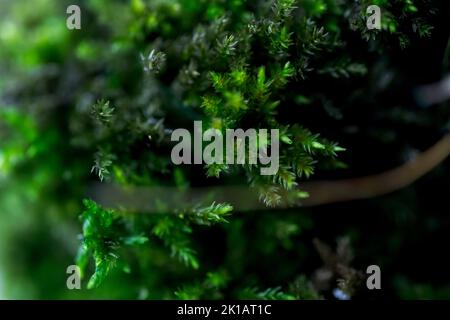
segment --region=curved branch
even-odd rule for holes
[[[318,205],[360,199],[371,198],[386,194],[400,189],[409,185],[433,169],[448,157],[450,153],[450,134],[447,134],[432,147],[416,156],[414,159],[394,169],[382,173],[364,177],[347,179],[334,181],[328,181],[306,182],[301,188],[310,193],[310,197],[301,202],[304,205]]]
[[[236,211],[263,210],[268,208],[258,199],[257,192],[247,186],[218,186],[181,190],[175,187],[124,187],[107,184],[98,184],[91,188],[90,195],[95,201],[107,207],[120,208],[130,211],[157,213],[177,212],[195,207],[200,203],[209,204],[214,201],[231,203]],[[392,170],[378,174],[362,177],[339,180],[306,182],[301,184],[301,190],[308,192],[310,196],[296,203],[281,203],[277,208],[303,206],[314,206],[360,199],[372,198],[398,190],[409,185],[433,169],[450,155],[450,134],[447,134],[433,146],[420,154],[414,159]]]

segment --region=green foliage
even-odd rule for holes
[[[359,247],[360,266],[386,253],[385,248],[398,248],[389,253],[393,258],[400,253],[399,239],[410,237],[409,224],[434,226],[437,221],[422,224],[418,213],[440,210],[432,208],[407,209],[389,204],[390,200],[320,208],[312,214],[304,208],[276,210],[277,205],[297,202],[309,195],[301,189],[307,179],[348,177],[375,172],[403,161],[411,145],[410,135],[421,139],[448,121],[448,107],[429,111],[409,110],[409,101],[385,98],[410,89],[403,84],[423,58],[421,48],[441,48],[448,40],[448,30],[441,31],[444,6],[425,0],[365,0],[357,1],[315,0],[232,1],[158,0],[111,1],[83,0],[83,30],[69,33],[60,17],[70,1],[38,0],[32,8],[23,0],[0,4],[0,12],[10,12],[16,20],[0,19],[0,70],[9,76],[0,78],[1,104],[19,106],[0,109],[0,212],[5,212],[0,225],[0,234],[23,252],[23,271],[9,267],[23,283],[33,283],[35,291],[24,289],[38,297],[101,298],[105,297],[203,299],[239,298],[256,299],[318,299],[330,296],[338,284],[336,276],[328,287],[321,287],[313,275],[320,274],[311,245],[311,237],[322,236],[332,239],[348,232]],[[194,119],[219,130],[242,128],[272,128],[280,130],[280,170],[273,176],[261,176],[259,165],[230,166],[223,164],[200,166],[174,166],[170,160],[172,130],[191,127]],[[176,187],[181,194],[189,188],[223,185],[249,185],[269,212],[236,212],[230,204],[220,202],[213,193],[207,203],[196,203],[188,210],[169,212],[155,193],[147,197],[157,202],[161,213],[132,212],[125,208],[112,210],[86,198],[86,191],[100,182],[124,187]],[[60,275],[75,257],[90,290],[68,294],[63,279],[56,278],[47,291],[49,274]],[[379,239],[379,231],[367,226],[367,214],[378,214],[386,208],[385,220],[389,222],[386,239],[374,242],[364,231]],[[377,3],[382,9],[382,30],[367,30],[366,6]],[[412,290],[433,297],[431,286],[415,286],[404,279],[394,286],[402,297],[412,297]],[[442,58],[448,67],[448,53],[429,57],[430,70],[442,72]],[[35,262],[36,252],[45,251],[45,246],[61,248],[61,256],[45,256]],[[29,232],[36,234],[36,247],[17,240]],[[398,202],[412,203],[418,198],[399,193]],[[82,223],[81,243],[76,243],[79,227],[78,214]],[[43,270],[30,280],[35,263]],[[12,223],[18,216],[25,222],[19,226]],[[445,288],[435,294],[445,297]],[[449,178],[445,169],[441,179]],[[393,158],[383,163],[384,156]],[[398,222],[406,220],[406,227]]]
[[[148,238],[142,235],[132,234],[127,226],[123,223],[115,212],[111,210],[106,210],[97,205],[96,203],[90,200],[84,200],[85,210],[81,217],[83,221],[83,235],[82,244],[78,253],[77,259],[77,263],[84,274],[88,261],[88,257],[91,253],[95,262],[95,272],[91,277],[87,285],[88,289],[95,288],[101,284],[116,265],[120,256],[119,249],[123,246],[141,245],[147,242]],[[124,271],[129,270],[127,265],[122,266]]]
[[[222,271],[218,271],[216,272],[208,272],[205,279],[203,281],[192,284],[187,284],[175,291],[175,295],[177,299],[183,300],[187,300],[204,299],[208,300],[217,299],[223,299],[225,295],[220,291],[228,286],[230,279],[226,272]]]
[[[211,206],[194,210],[190,213],[188,213],[188,217],[198,224],[209,225],[216,223],[223,223],[228,221],[224,218],[229,215],[233,208],[230,204],[217,204],[213,203]]]
[[[92,113],[93,117],[101,123],[104,124],[108,124],[106,123],[110,122],[111,118],[112,117],[114,112],[114,108],[110,106],[109,101],[100,100],[92,106]]]
[[[254,288],[244,290],[242,294],[241,299],[262,300],[294,300],[295,298],[291,295],[282,292],[280,287],[275,287],[277,288],[270,288],[263,291],[259,291],[258,289]]]

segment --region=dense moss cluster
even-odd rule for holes
[[[24,0],[1,6],[15,18],[0,23],[0,72],[9,76],[0,78],[1,99],[0,112],[0,232],[5,235],[4,245],[23,249],[17,257],[2,247],[6,273],[20,263],[16,283],[7,288],[14,297],[91,297],[150,298],[223,298],[306,299],[330,297],[336,286],[352,297],[362,296],[359,269],[374,263],[390,269],[392,265],[379,247],[363,239],[366,231],[375,238],[377,232],[355,217],[365,212],[385,217],[388,211],[395,211],[386,229],[393,228],[383,243],[394,255],[404,234],[394,228],[409,223],[421,209],[419,202],[414,209],[403,204],[414,189],[378,201],[314,209],[276,209],[282,203],[294,203],[308,195],[302,192],[302,182],[316,177],[337,178],[377,172],[404,161],[408,154],[431,143],[449,121],[448,104],[422,110],[413,103],[412,87],[439,79],[448,64],[448,4],[427,0],[280,0],[268,1],[220,0],[185,0],[77,1],[82,11],[82,29],[69,31],[65,26],[65,8],[70,1],[37,0],[32,9]],[[177,128],[191,128],[195,119],[221,131],[236,128],[275,128],[280,130],[280,168],[275,176],[261,176],[258,165],[231,166],[224,164],[175,166],[171,161],[171,132]],[[222,185],[247,185],[257,192],[267,211],[235,212],[230,204],[217,202],[214,198],[183,211],[167,213],[163,202],[158,215],[107,208],[85,197],[89,187],[95,183],[134,187],[167,186],[177,190]],[[335,258],[350,271],[343,275],[332,268],[325,284],[314,276],[321,263],[311,241],[316,236],[331,242],[343,234],[356,242],[357,266],[353,269],[349,243],[339,239]],[[75,259],[83,273],[83,286],[94,290],[68,291],[65,285],[65,269]],[[367,30],[367,6],[375,4],[382,8],[381,30]],[[410,283],[402,276],[388,285],[389,295],[411,296]],[[322,244],[317,248],[326,266],[332,250]],[[442,168],[442,183],[448,186],[448,168]],[[342,228],[324,225],[326,219]],[[9,222],[20,218],[20,225]],[[438,292],[431,289],[427,297]]]

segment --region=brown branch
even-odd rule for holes
[[[310,193],[310,197],[302,201],[302,205],[309,206],[353,200],[371,198],[390,193],[405,187],[409,185],[433,169],[448,157],[450,153],[450,134],[447,134],[432,147],[416,156],[414,159],[394,169],[378,174],[364,177],[347,179],[334,181],[325,181],[309,182],[302,185],[302,189]]]
[[[109,184],[99,184],[90,189],[90,196],[102,205],[112,208],[122,208],[130,211],[154,213],[160,213],[175,212],[195,207],[200,203],[206,205],[216,202],[226,202],[232,204],[236,211],[263,210],[268,208],[258,199],[257,191],[246,186],[217,186],[201,188],[194,188],[183,190],[173,187],[142,187],[138,188],[130,187],[126,188]],[[450,153],[450,134],[447,134],[433,146],[403,165],[389,171],[369,176],[332,181],[325,181],[305,182],[300,185],[300,190],[308,192],[310,196],[295,204],[281,203],[278,207],[314,206],[360,199],[372,198],[398,190],[409,185],[430,171],[447,158]]]

